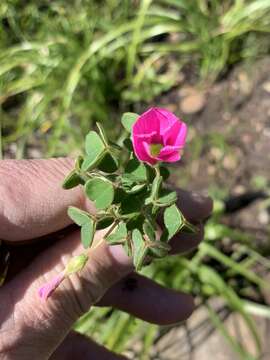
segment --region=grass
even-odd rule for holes
[[[38,138],[42,153],[48,156],[66,154],[79,147],[81,140],[95,120],[102,121],[111,131],[112,136],[118,133],[118,114],[123,110],[135,110],[149,103],[154,97],[176,85],[179,78],[179,71],[188,64],[193,70],[194,74],[205,82],[210,82],[226,72],[231,65],[241,60],[251,59],[269,51],[270,47],[267,33],[270,27],[270,5],[268,0],[245,1],[163,0],[122,1],[118,0],[97,1],[75,0],[67,7],[64,1],[43,1],[40,5],[35,1],[2,0],[0,7],[0,102],[2,109],[1,121],[4,150],[11,142],[17,141],[16,157],[20,158],[26,155],[27,146],[33,142],[33,133]]]
[[[112,138],[118,138],[120,129],[118,117],[124,111],[136,111],[149,105],[155,97],[178,85],[180,71],[191,69],[193,77],[204,84],[208,84],[226,75],[233,65],[241,61],[252,61],[262,55],[269,54],[270,5],[269,0],[210,0],[143,0],[139,1],[117,0],[74,0],[66,7],[66,1],[2,0],[0,4],[0,154],[6,154],[11,144],[16,144],[15,157],[27,157],[29,146],[37,147],[43,156],[72,154],[80,149],[83,138],[96,121],[101,121],[109,131]],[[254,266],[259,265],[269,271],[269,261],[251,246],[250,235],[220,224],[221,209],[206,226],[206,241],[191,258],[172,258],[164,262],[157,262],[144,270],[147,276],[153,277],[162,284],[192,293],[209,312],[209,319],[221,332],[242,359],[254,359],[260,352],[260,342],[251,315],[255,313],[269,317],[269,308],[262,303],[252,302],[248,296],[252,291],[259,295],[267,284],[253,272]],[[80,331],[89,334],[110,348],[119,352],[132,347],[132,341],[139,340],[141,345],[139,353],[134,355],[136,359],[146,359],[154,343],[168,331],[132,318],[126,314],[105,308],[93,311],[78,322],[77,327]],[[249,329],[258,354],[249,354],[243,345],[229,334],[223,324],[219,313],[212,307],[210,299],[222,297],[225,306],[231,311],[239,313]],[[235,252],[228,255],[225,250],[224,241],[229,238]],[[219,146],[221,142],[213,135]]]

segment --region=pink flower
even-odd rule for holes
[[[187,125],[179,119],[172,113],[166,109],[158,108],[151,108],[139,117],[133,125],[132,138],[135,153],[138,159],[151,165],[153,165],[159,162],[175,162],[181,159],[181,150],[184,147],[187,133]]]
[[[53,292],[60,284],[65,278],[65,273],[63,272],[56,276],[50,281],[42,286],[39,290],[38,292],[41,299],[43,300],[47,300]]]

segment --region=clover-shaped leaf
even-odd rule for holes
[[[71,219],[78,225],[81,226],[81,241],[85,249],[91,246],[93,241],[95,230],[95,222],[90,216],[88,213],[82,210],[75,207],[70,206],[68,209],[68,214]]]
[[[139,116],[138,114],[130,112],[126,112],[128,113],[124,113],[121,119],[121,122],[125,129],[129,132],[133,131],[132,130],[132,127],[135,122]]]
[[[85,192],[88,198],[94,202],[97,209],[105,209],[109,207],[112,203],[114,198],[114,190],[113,186],[111,182],[103,178],[94,178],[89,180],[88,180],[85,185]]]
[[[126,239],[127,235],[127,231],[126,224],[124,223],[120,223],[117,227],[114,233],[110,234],[106,239],[107,242],[111,245],[119,244],[124,242]]]
[[[165,209],[164,215],[164,223],[166,228],[168,232],[168,240],[172,238],[181,228],[184,224],[184,219],[181,212],[180,211],[175,204]]]
[[[90,131],[86,137],[85,147],[86,151],[86,156],[82,164],[82,170],[84,171],[88,171],[92,169],[97,166],[102,159],[106,152],[105,149],[105,145],[99,135],[94,131]]]
[[[132,232],[133,252],[133,262],[135,267],[137,271],[141,269],[143,265],[145,259],[149,250],[141,233],[138,229],[134,229]]]

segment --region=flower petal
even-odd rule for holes
[[[181,128],[174,143],[174,145],[178,146],[182,148],[185,146],[186,139],[187,135],[187,125],[183,122],[181,122]]]
[[[60,284],[63,280],[64,280],[65,276],[63,272],[56,276],[49,282],[43,285],[38,291],[38,293],[41,299],[43,300],[47,300],[48,298],[52,293]]]
[[[146,140],[134,135],[133,138],[133,145],[136,156],[138,159],[144,162],[146,162],[150,164],[153,164],[153,161],[155,161],[151,156],[149,149],[149,144],[151,143],[147,141],[143,141]]]
[[[166,145],[170,145],[183,147],[185,144],[186,137],[187,133],[187,128],[186,124],[182,122],[180,120],[176,122],[164,133],[164,144]]]
[[[174,124],[179,122],[179,120],[174,114],[167,110],[162,108],[154,108],[154,109],[159,120],[159,133],[163,136]]]
[[[133,135],[150,134],[154,132],[158,133],[159,135],[159,128],[160,130],[159,123],[159,119],[157,115],[156,117],[156,112],[154,108],[150,108],[149,110],[144,113],[138,118],[133,126],[133,127],[132,131]]]
[[[165,162],[174,162],[180,160],[181,156],[180,151],[181,150],[180,147],[176,146],[171,146],[167,145],[161,150],[157,158],[157,160]]]

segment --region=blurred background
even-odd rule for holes
[[[165,107],[174,112],[189,124],[188,144],[181,165],[173,168],[173,182],[179,186],[208,193],[215,199],[214,216],[206,223],[205,240],[198,250],[186,257],[174,257],[154,263],[143,270],[145,274],[170,287],[192,293],[196,298],[197,309],[191,319],[184,324],[162,328],[137,320],[126,314],[108,308],[96,309],[79,320],[75,328],[115,351],[127,354],[131,359],[204,360],[214,355],[216,360],[241,359],[247,360],[270,359],[269,341],[270,331],[270,221],[270,36],[270,0],[264,0],[56,0],[0,0],[0,157],[5,158],[36,158],[66,155],[75,156],[81,151],[84,137],[97,120],[101,121],[115,140],[121,135],[120,114],[127,111],[141,112],[153,105]]]

